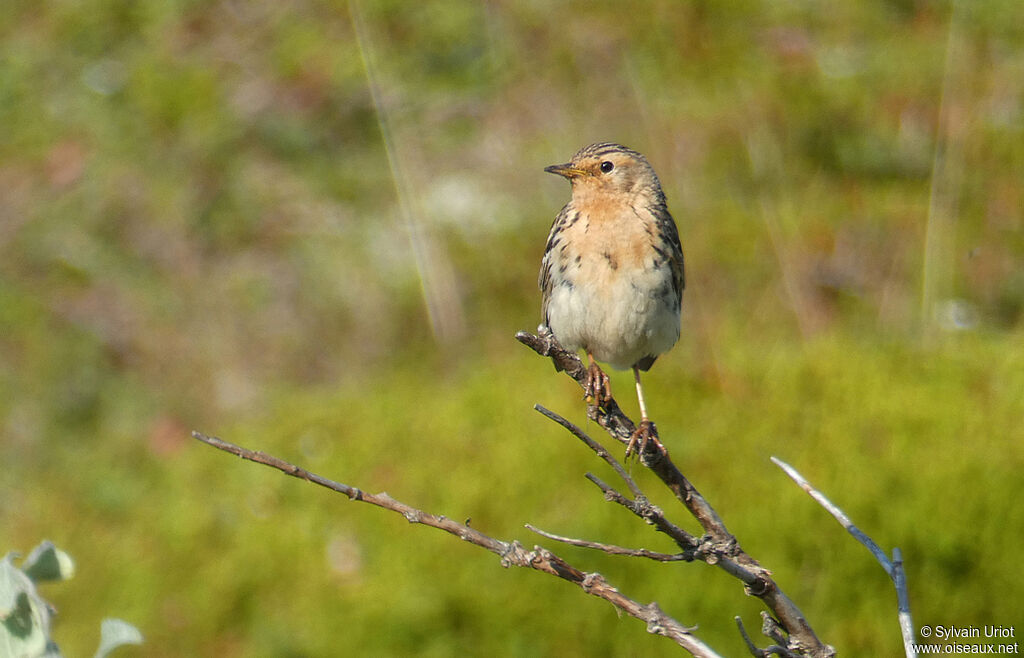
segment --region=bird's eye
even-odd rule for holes
[[[614,164],[610,161],[603,161],[600,165],[600,169],[603,173],[607,173],[611,172],[614,168]]]

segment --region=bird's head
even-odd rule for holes
[[[613,143],[597,143],[585,147],[576,153],[568,163],[553,165],[545,168],[546,172],[563,176],[571,182],[575,194],[599,195],[604,194],[612,194],[633,196],[646,191],[661,193],[660,183],[653,169],[643,155],[622,145]]]

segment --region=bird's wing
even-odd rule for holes
[[[680,239],[676,225],[667,208],[667,204],[662,203],[658,210],[658,230],[662,239],[662,243],[668,245],[668,257],[672,270],[674,291],[681,303],[683,291],[685,287],[685,273],[684,258]]]
[[[555,250],[562,246],[562,232],[567,223],[568,219],[574,212],[570,203],[564,206],[553,221],[546,244],[540,270],[538,283],[542,293],[542,316],[544,325],[548,325],[548,306],[553,285],[551,272],[556,257]]]

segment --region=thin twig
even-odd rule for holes
[[[564,349],[549,331],[541,331],[540,336],[521,330],[514,335],[516,339],[542,356],[550,357],[557,372],[563,371],[583,388],[587,372],[587,368],[577,354]],[[635,424],[622,412],[614,399],[608,399],[600,409],[594,405],[588,405],[588,416],[623,444],[628,444],[636,428]]]
[[[784,647],[777,644],[771,645],[763,649],[757,647],[748,634],[740,616],[736,616],[735,619],[740,633],[750,653],[756,658],[766,658],[771,655],[781,656],[784,658],[795,658],[797,654],[794,654]]]
[[[574,546],[593,549],[614,555],[622,555],[632,557],[641,557],[661,562],[682,561],[692,561],[692,557],[687,557],[684,553],[669,554],[652,551],[643,548],[634,549],[603,543],[567,537],[547,532],[529,524],[525,524],[526,528],[546,538]]]
[[[879,545],[856,526],[844,512],[817,489],[793,467],[773,455],[770,460],[781,468],[790,478],[826,510],[855,538],[870,551],[894,583],[897,595],[898,617],[907,658],[912,658],[918,654],[914,651],[915,636],[909,603],[909,597],[900,549],[894,547],[892,561]]]
[[[901,551],[895,546],[892,553],[893,581],[897,592],[898,606],[898,615],[905,651],[906,658],[914,658],[917,654],[914,645],[916,640],[913,622],[910,610],[909,597]]]
[[[885,552],[868,536],[855,526],[846,514],[837,506],[832,503],[827,497],[814,487],[797,471],[790,465],[776,457],[772,456],[771,461],[781,468],[797,485],[807,493],[827,511],[852,535],[861,543],[870,550],[888,574],[892,577],[892,564]]]
[[[667,454],[662,453],[649,442],[648,451],[641,455],[641,462],[657,475],[698,521],[706,532],[715,539],[724,543],[735,540],[719,516],[674,464]],[[551,358],[557,370],[563,370],[583,387],[587,371],[578,355],[561,347],[550,331],[537,335],[521,331],[515,335],[516,339],[541,355]],[[599,408],[593,405],[588,406],[588,414],[613,437],[624,444],[628,444],[636,425],[621,410],[614,399],[610,399]],[[566,425],[556,419],[559,424]]]
[[[649,442],[648,450],[640,455],[640,461],[659,477],[674,495],[699,522],[707,536],[706,562],[718,566],[743,582],[746,592],[760,598],[779,620],[789,636],[788,648],[813,658],[827,658],[835,655],[835,649],[820,641],[798,607],[776,584],[767,570],[740,548],[737,541],[711,506],[675,465],[667,453],[663,453]],[[538,336],[522,330],[515,335],[516,339],[542,356],[550,358],[558,371],[564,371],[582,387],[586,376],[586,368],[576,353],[563,349],[550,332],[542,330]],[[636,426],[620,409],[614,399],[610,399],[600,407],[588,405],[588,416],[617,440],[627,444]]]
[[[466,541],[484,548],[503,556],[511,551],[510,544],[490,537],[466,525],[445,517],[427,513],[394,499],[385,492],[374,494],[365,492],[357,488],[325,478],[275,456],[258,451],[253,451],[215,437],[208,436],[199,432],[192,432],[194,438],[213,447],[250,461],[272,467],[290,476],[309,481],[326,488],[346,495],[352,500],[368,503],[401,514],[411,523],[418,523],[443,530],[457,536]]]
[[[634,479],[630,476],[623,466],[600,444],[591,438],[576,425],[563,417],[545,408],[539,404],[535,404],[534,409],[564,427],[583,442],[593,451],[614,469],[627,485],[634,496],[642,495],[640,490]]]
[[[617,503],[670,537],[686,555],[690,555],[692,559],[697,556],[697,551],[702,545],[702,541],[685,530],[668,520],[661,509],[654,505],[642,494],[631,500],[593,474],[587,472],[586,477],[603,491],[606,500]]]
[[[702,658],[719,658],[719,655],[692,634],[693,628],[686,627],[663,612],[655,602],[645,605],[622,594],[599,573],[581,571],[544,548],[537,546],[529,552],[517,541],[505,542],[445,517],[428,513],[396,500],[386,493],[372,494],[351,486],[320,476],[272,455],[252,450],[194,431],[191,436],[203,443],[250,461],[272,467],[288,475],[311,482],[347,496],[351,500],[363,502],[401,514],[411,523],[418,523],[442,530],[473,544],[484,548],[500,556],[502,567],[514,566],[528,568],[553,575],[578,585],[584,592],[608,601],[627,614],[645,622],[648,632],[670,638],[693,655]]]

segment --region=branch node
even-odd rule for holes
[[[757,577],[753,583],[744,586],[744,590],[746,594],[760,598],[767,595],[771,591],[772,586],[770,581],[762,577]]]
[[[502,567],[508,568],[512,566],[524,566],[532,562],[527,556],[521,543],[517,540],[514,540],[506,544],[505,549],[500,555],[500,563]]]
[[[656,634],[664,634],[666,630],[663,621],[666,617],[657,602],[653,602],[643,607],[647,617],[647,629],[649,633]],[[696,630],[698,626],[690,626],[682,628],[682,632],[689,634]]]
[[[654,602],[653,602],[646,606],[649,616],[647,620],[647,631],[652,634],[657,634],[663,632],[663,628],[660,622],[660,617],[663,613],[658,605]]]
[[[777,644],[771,645],[763,649],[758,648],[754,643],[748,634],[744,626],[740,617],[738,615],[734,618],[738,626],[739,631],[746,645],[749,652],[756,658],[767,658],[772,655],[780,656],[784,658],[799,658],[799,655],[793,653],[788,649]]]
[[[582,589],[588,593],[592,593],[592,589],[596,586],[603,586],[607,584],[603,576],[597,572],[591,572],[586,574],[581,583]],[[614,590],[616,588],[610,588]]]
[[[761,616],[763,621],[761,631],[763,635],[773,640],[780,645],[787,645],[787,633],[780,623],[775,619],[766,611],[761,611]]]
[[[705,534],[700,538],[699,543],[694,550],[695,556],[710,565],[718,564],[723,558],[730,559],[743,555],[738,543],[734,536],[729,536],[725,539],[716,539],[709,534]],[[761,596],[764,592],[754,595]]]

